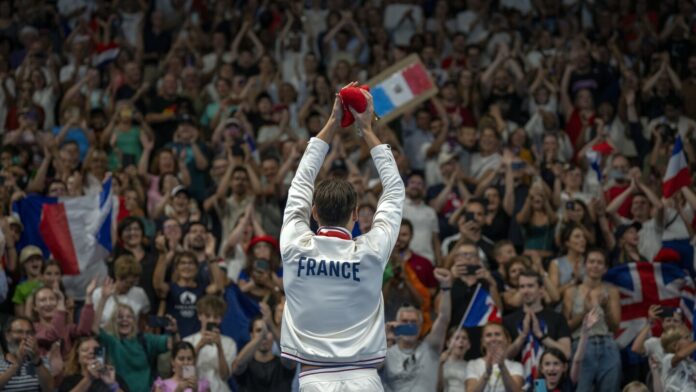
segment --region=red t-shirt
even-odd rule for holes
[[[605,197],[608,204],[626,190],[629,186],[629,184],[624,186],[620,186],[616,185],[608,189],[605,193]],[[623,217],[629,219],[632,217],[630,211],[633,197],[631,194],[621,205],[618,210],[618,214]]]
[[[434,268],[432,263],[427,259],[411,251],[411,258],[407,261],[409,266],[411,267],[416,274],[423,285],[429,288],[433,288],[437,287],[438,283],[433,274]]]

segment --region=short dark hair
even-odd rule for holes
[[[586,256],[584,260],[584,263],[586,263],[588,259],[588,257],[591,253],[595,253],[600,254],[603,258],[605,265],[605,266],[609,267],[609,260],[607,252],[601,248],[595,247],[596,248],[591,248],[586,252]]]
[[[537,272],[530,268],[526,268],[520,272],[519,277],[525,276],[526,277],[534,278],[540,287],[543,287],[543,280],[541,275]]]
[[[357,194],[351,183],[345,180],[337,178],[329,178],[320,182],[316,187],[314,194],[314,204],[317,210],[317,214],[321,225],[334,226],[343,226],[350,218],[357,205]]]
[[[413,225],[412,223],[409,219],[403,218],[402,217],[401,226],[405,226],[409,227],[410,232],[413,234]]]

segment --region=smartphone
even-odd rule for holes
[[[671,307],[662,307],[662,310],[660,314],[660,318],[664,319],[665,318],[669,318],[674,316],[675,312],[676,309]]]
[[[165,328],[169,326],[169,319],[165,317],[161,316],[149,315],[148,318],[148,325],[153,328]]]
[[[511,168],[513,171],[517,171],[522,170],[526,167],[526,162],[522,161],[515,161],[511,163]]]
[[[547,392],[547,388],[546,384],[545,379],[536,379],[534,382],[534,392]]]
[[[405,324],[400,324],[394,327],[394,334],[397,336],[414,336],[418,334],[418,328],[416,324],[412,323],[409,323]]]
[[[187,379],[191,378],[195,376],[195,367],[191,365],[186,365],[182,366],[182,378]]]
[[[94,354],[94,358],[98,361],[99,361],[102,367],[105,365],[105,351],[103,347],[96,347],[93,352]]]
[[[574,210],[574,201],[568,201],[565,206],[566,210]]]
[[[472,212],[466,212],[465,215],[466,221],[475,221],[475,214]]]
[[[268,261],[264,259],[256,259],[254,263],[254,268],[257,269],[265,271],[267,271],[270,269],[270,265]]]
[[[475,275],[477,271],[481,268],[479,265],[466,265],[466,271],[465,275]]]
[[[136,165],[136,158],[134,154],[122,154],[122,160],[121,164],[124,169],[132,165]]]
[[[214,331],[219,330],[219,325],[215,323],[208,323],[206,326],[206,330],[209,331]]]

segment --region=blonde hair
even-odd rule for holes
[[[137,321],[138,323],[137,316],[131,306],[127,305],[128,304],[117,303],[115,308],[105,328],[108,333],[114,336],[119,337],[118,326],[118,315],[120,310],[125,310],[129,312],[133,317],[133,327],[127,338],[132,338],[136,336],[138,328]]]
[[[681,339],[685,336],[689,336],[689,331],[686,327],[682,325],[670,329],[664,332],[663,333],[660,339],[661,344],[665,353],[674,353],[675,349],[674,345]]]
[[[625,386],[622,391],[623,392],[649,392],[649,390],[646,385],[641,382],[637,381],[633,381]]]
[[[114,275],[117,280],[122,280],[131,277],[139,277],[142,272],[142,266],[137,262],[133,256],[129,255],[122,255],[117,258],[114,264]]]

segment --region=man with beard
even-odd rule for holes
[[[206,287],[215,282],[216,290],[224,290],[224,275],[219,266],[215,254],[215,238],[212,234],[208,232],[207,227],[201,222],[191,222],[188,231],[184,238],[184,248],[190,251],[194,254],[199,265],[198,282],[201,286]]]
[[[415,171],[408,177],[406,187],[406,201],[403,208],[403,218],[416,222],[412,235],[411,246],[413,250],[431,261],[434,265],[438,265],[440,258],[440,249],[439,228],[437,215],[434,209],[426,204],[424,200],[425,196],[425,181],[423,175]]]
[[[439,356],[442,350],[451,316],[451,303],[450,292],[453,282],[452,274],[447,269],[437,268],[434,273],[439,284],[441,293],[439,303],[438,315],[429,334],[421,341],[419,337],[420,328],[423,322],[423,314],[417,309],[411,306],[403,306],[398,310],[395,322],[388,323],[386,327],[393,330],[397,340],[396,344],[388,349],[382,374],[385,391],[431,391],[436,390],[438,376]]]
[[[283,392],[290,391],[295,372],[296,363],[279,357],[272,352],[273,340],[273,334],[270,330],[269,325],[270,319],[264,320],[263,316],[259,316],[250,323],[251,340],[241,351],[232,364],[232,372],[236,375],[240,391],[247,392],[257,391],[270,392]]]
[[[540,347],[539,356],[544,349],[553,348],[559,350],[570,359],[571,347],[570,331],[565,318],[557,312],[549,308],[544,308],[542,303],[543,293],[543,284],[542,277],[536,272],[532,270],[525,270],[520,273],[518,287],[519,292],[522,298],[522,308],[504,317],[503,323],[513,340],[509,347],[508,358],[517,360],[521,362],[525,357],[530,343],[538,343]],[[532,368],[537,367],[536,358],[533,357],[531,365],[525,364],[525,377],[530,377]]]
[[[4,391],[38,391],[47,392],[53,390],[53,380],[42,359],[38,354],[38,348],[32,321],[23,317],[18,317],[9,321],[6,325],[3,338],[3,350],[4,354],[0,359],[0,389]]]
[[[449,254],[452,247],[462,239],[475,243],[478,248],[479,257],[485,265],[492,271],[498,268],[493,254],[494,242],[482,234],[482,228],[485,224],[485,219],[486,209],[483,200],[479,199],[472,199],[452,215],[450,222],[456,222],[460,232],[444,239],[442,243],[441,251],[443,255]]]

